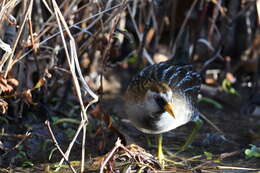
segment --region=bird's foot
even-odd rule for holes
[[[158,155],[158,160],[163,170],[164,168],[165,170],[166,164],[166,163],[170,163],[174,165],[178,165],[177,164],[179,165],[179,163],[169,159],[167,159],[165,155],[164,155],[162,143],[162,135],[159,135],[158,138],[158,153],[157,157]]]
[[[166,157],[163,153],[161,154],[158,153],[158,160],[163,170],[172,165],[176,166],[177,165],[183,165],[183,163],[181,162],[177,162]]]
[[[163,170],[165,167],[165,159],[166,159],[162,151],[159,150],[158,153],[158,160]]]

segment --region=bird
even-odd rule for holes
[[[164,164],[165,157],[162,148],[162,134],[188,123],[190,121],[199,122],[199,112],[195,105],[198,93],[200,89],[201,79],[200,75],[196,72],[192,70],[192,65],[186,64],[180,64],[182,65],[175,64],[170,60],[147,66],[136,75],[133,78],[129,84],[125,96],[125,108],[128,118],[133,125],[134,126],[143,133],[157,135],[158,145],[158,158],[160,163]],[[188,140],[185,144],[187,147],[191,142],[191,141],[199,127],[190,135]]]

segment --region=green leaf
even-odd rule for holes
[[[128,63],[132,63],[132,64],[137,62],[138,59],[137,56],[130,56],[132,57],[128,58]]]
[[[63,165],[57,164],[53,164],[52,167],[53,169],[60,168],[69,168],[69,166],[65,165],[61,164]]]
[[[69,139],[72,139],[74,136],[76,132],[76,131],[70,128],[66,129],[65,133],[66,133]]]
[[[223,109],[223,106],[218,102],[210,98],[206,97],[203,97],[198,100],[200,102],[204,102],[212,104],[213,106],[219,109]]]
[[[41,78],[36,84],[33,89],[33,90],[36,89],[40,88],[41,87],[45,84],[46,80],[45,78]]]
[[[3,117],[0,116],[0,123],[3,122],[7,124],[9,124],[7,119]]]
[[[250,149],[246,149],[245,152],[244,152],[247,158],[256,157],[260,157],[260,148],[255,146],[256,145],[249,145],[252,147]]]
[[[234,87],[233,89],[231,82],[229,80],[225,79],[222,81],[222,89],[228,93],[239,96],[239,94],[235,89]]]
[[[22,166],[25,167],[33,167],[35,165],[33,163],[29,161],[24,161],[26,162],[23,162]]]
[[[51,160],[53,153],[58,149],[56,147],[52,149],[49,155],[49,158],[47,159]]]
[[[80,123],[80,121],[76,119],[66,118],[61,118],[63,119],[59,119],[54,122],[53,125],[56,125],[62,123],[68,123],[75,124],[79,125]]]
[[[51,120],[54,122],[59,120],[61,118],[57,116],[51,116]]]
[[[213,158],[213,154],[209,152],[204,152],[204,153],[206,156],[206,160],[212,160]]]

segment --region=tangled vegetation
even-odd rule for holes
[[[0,5],[0,116],[0,172],[51,172],[56,169],[62,172],[128,172],[132,171],[147,172],[161,171],[161,167],[156,158],[153,137],[148,137],[135,129],[127,120],[124,109],[124,93],[129,82],[133,76],[147,65],[172,59],[178,63],[190,63],[201,76],[203,80],[198,100],[198,108],[203,114],[204,125],[189,148],[185,152],[179,149],[193,128],[192,123],[165,134],[165,151],[172,162],[169,162],[164,172],[250,172],[260,171],[260,76],[260,63],[259,59],[260,51],[260,0],[192,0],[173,1],[155,0],[1,0]]]

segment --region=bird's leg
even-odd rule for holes
[[[162,166],[163,170],[164,169],[164,165],[165,159],[163,152],[163,148],[162,144],[163,138],[162,134],[159,134],[157,137],[158,152],[157,155],[158,153],[158,158],[159,162]]]
[[[186,150],[191,143],[192,143],[194,138],[197,134],[201,127],[203,123],[204,122],[200,119],[199,119],[195,121],[195,126],[192,131],[192,132],[188,138],[183,146],[181,147],[181,151],[182,151]]]
[[[158,152],[158,159],[160,164],[163,170],[167,165],[166,166],[166,162],[169,163],[176,165],[182,165],[184,164],[180,162],[176,162],[173,160],[171,160],[166,157],[163,152],[163,145],[162,143],[163,139],[163,135],[161,134],[157,136]]]
[[[150,137],[146,135],[147,136],[145,136],[148,147],[151,148],[153,147]]]

